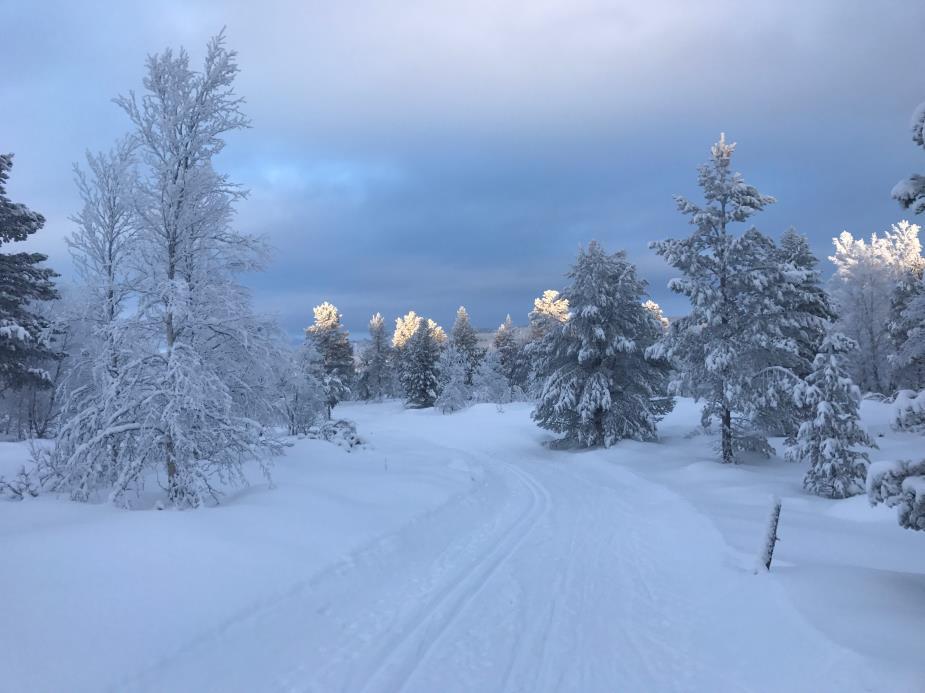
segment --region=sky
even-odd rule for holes
[[[111,98],[140,88],[146,55],[184,45],[199,65],[208,38],[224,28],[242,69],[236,84],[253,128],[232,135],[215,165],[251,191],[236,211],[238,228],[264,236],[275,252],[266,272],[245,277],[259,310],[273,313],[293,337],[311,322],[312,307],[326,299],[341,308],[346,326],[359,337],[376,310],[390,320],[411,309],[450,326],[457,306],[465,304],[475,325],[494,328],[509,314],[523,325],[534,298],[548,288],[561,288],[579,246],[595,238],[611,251],[625,249],[668,315],[684,314],[686,302],[665,287],[674,272],[646,246],[652,240],[689,234],[686,219],[675,210],[674,194],[697,197],[696,171],[721,131],[738,144],[733,163],[747,181],[779,200],[753,222],[775,238],[791,225],[807,236],[828,273],[832,237],[845,230],[864,237],[908,216],[888,195],[899,178],[925,170],[925,152],[911,143],[910,116],[925,96],[925,4],[919,0],[732,1],[440,0],[314,2],[310,0],[113,2],[42,0],[0,0],[0,149],[17,155],[7,193],[47,216],[47,225],[30,242],[68,282],[75,276],[64,240],[74,227],[68,218],[80,208],[71,167],[89,150],[107,149],[130,126]]]

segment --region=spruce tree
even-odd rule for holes
[[[526,381],[521,372],[524,364],[524,359],[521,346],[516,335],[511,316],[507,315],[505,320],[497,330],[492,343],[493,348],[497,351],[500,363],[501,371],[505,378],[512,393]]]
[[[417,328],[402,348],[402,360],[401,381],[408,405],[417,408],[431,407],[436,398],[439,385],[438,378],[438,360],[440,356],[440,346],[430,321],[420,319]]]
[[[349,339],[349,334],[341,324],[341,315],[337,308],[327,301],[314,308],[314,324],[306,329],[306,339],[311,341],[321,358],[324,388],[329,418],[332,409],[337,403],[347,397],[350,391],[354,373],[353,349]]]
[[[856,449],[861,446],[876,447],[859,423],[859,390],[846,372],[843,361],[845,355],[857,348],[856,343],[839,333],[833,333],[825,338],[813,363],[813,369],[804,382],[794,389],[794,400],[804,409],[806,416],[787,452],[787,459],[809,463],[809,469],[804,477],[803,486],[810,493],[830,498],[845,498],[863,493],[869,460],[867,453]]]
[[[827,332],[827,326],[835,317],[828,294],[822,284],[817,258],[813,255],[806,238],[790,228],[782,235],[780,243],[780,258],[784,266],[787,281],[783,288],[785,292],[782,305],[792,321],[786,330],[787,336],[796,341],[798,361],[794,368],[796,374],[803,378],[811,372],[813,362]]]
[[[456,315],[456,319],[450,334],[450,344],[464,357],[466,365],[465,381],[467,385],[472,385],[472,376],[485,352],[479,347],[477,334],[470,322],[465,306],[460,306]]]
[[[719,419],[721,430],[721,458],[724,463],[734,463],[737,451],[752,450],[770,454],[761,419],[769,416],[793,386],[795,379],[791,370],[779,367],[782,349],[792,353],[797,347],[786,336],[780,295],[782,272],[776,247],[754,228],[736,237],[729,226],[743,222],[775,200],[745,183],[741,175],[731,170],[731,160],[735,145],[726,143],[724,135],[711,149],[711,159],[699,168],[698,180],[707,204],[700,206],[682,197],[676,198],[679,211],[688,217],[695,230],[688,238],[663,240],[650,245],[683,275],[669,282],[670,289],[690,298],[691,314],[674,322],[660,348],[660,355],[678,365],[672,391],[687,393],[704,402],[703,419],[705,425],[714,417]]]
[[[27,385],[47,388],[50,384],[49,374],[37,364],[57,357],[51,344],[48,321],[33,309],[34,302],[52,300],[58,297],[53,281],[57,273],[41,265],[48,257],[39,253],[12,253],[0,252],[0,394],[9,389],[17,389]],[[0,154],[0,247],[11,242],[24,241],[44,226],[45,218],[22,204],[12,202],[7,195],[6,188],[13,162],[13,154]]]
[[[925,176],[918,174],[914,174],[896,184],[891,193],[893,198],[898,201],[904,209],[913,209],[916,214],[925,214]],[[918,106],[913,115],[911,124],[912,140],[918,146],[925,149],[925,101]]]
[[[392,352],[390,345],[390,338],[386,329],[384,319],[380,313],[375,313],[369,323],[369,330],[370,340],[361,357],[359,380],[359,389],[363,398],[368,399],[379,400],[390,394],[392,389],[391,384],[392,377],[390,367]]]
[[[664,391],[667,386],[667,363],[658,355],[646,354],[660,336],[660,327],[652,312],[642,305],[645,288],[623,251],[608,256],[598,242],[592,242],[586,250],[580,250],[576,263],[568,274],[572,285],[562,294],[569,302],[571,318],[547,335],[539,372],[546,380],[533,416],[540,426],[564,434],[561,443],[581,447],[610,446],[622,439],[653,440],[656,436],[656,422],[671,408]]]

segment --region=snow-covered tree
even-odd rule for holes
[[[473,378],[473,397],[474,401],[485,403],[494,403],[500,406],[512,400],[512,390],[504,371],[500,352],[496,349],[489,349],[482,360]]]
[[[848,374],[843,363],[844,356],[857,348],[856,343],[838,333],[832,333],[824,339],[813,362],[812,371],[794,390],[794,399],[805,413],[806,418],[801,424],[796,437],[787,450],[787,458],[792,461],[809,463],[809,467],[802,484],[808,492],[830,498],[845,498],[863,493],[869,458],[859,447],[876,447],[859,423],[860,392]]]
[[[369,321],[369,342],[363,351],[360,359],[359,378],[358,385],[361,395],[365,399],[379,400],[393,393],[393,377],[391,369],[392,351],[390,340],[384,320],[381,314],[377,312]]]
[[[567,320],[569,316],[569,305],[567,300],[561,297],[558,291],[549,289],[544,291],[543,295],[534,300],[534,308],[529,312],[530,334],[531,341],[538,341]]]
[[[897,508],[897,520],[901,527],[917,530],[925,530],[925,459],[915,462],[908,460],[875,462],[870,468],[867,478],[867,493],[872,506],[884,502],[887,506]]]
[[[35,302],[48,301],[58,297],[53,281],[57,274],[49,268],[42,266],[47,258],[44,254],[27,252],[13,253],[0,252],[0,394],[9,389],[17,389],[29,384],[39,387],[48,387],[50,383],[49,373],[38,364],[58,357],[49,341],[48,323],[34,308]],[[45,220],[41,214],[32,211],[22,204],[12,202],[7,195],[6,188],[13,162],[13,154],[0,154],[0,247],[13,242],[25,241],[44,226]]]
[[[894,388],[920,390],[925,388],[925,258],[921,256],[920,227],[903,220],[894,227],[892,234],[894,241],[891,246],[896,281],[891,297],[888,326],[892,350],[890,355],[891,383]]]
[[[306,434],[310,428],[323,420],[329,418],[328,404],[325,389],[325,370],[322,358],[313,341],[307,339],[299,348],[288,353],[282,367],[279,371],[277,385],[281,399],[280,406],[290,435]]]
[[[467,385],[471,385],[473,375],[484,354],[484,350],[479,346],[477,333],[471,324],[465,306],[460,306],[456,315],[456,319],[450,334],[450,345],[464,357],[466,364],[466,375],[465,380]]]
[[[892,190],[892,197],[897,200],[904,209],[913,209],[916,214],[925,214],[925,175],[914,174],[899,182]],[[925,149],[925,101],[914,111],[911,123],[912,139],[915,144]]]
[[[703,420],[706,425],[716,416],[720,423],[722,462],[734,462],[737,451],[753,450],[769,454],[770,447],[762,430],[775,406],[786,400],[795,382],[794,373],[779,366],[784,352],[795,353],[796,345],[786,337],[781,296],[782,271],[776,246],[753,227],[737,237],[729,226],[743,222],[775,201],[744,182],[742,175],[731,170],[731,160],[735,145],[727,143],[723,135],[711,150],[711,160],[699,168],[699,183],[707,203],[702,207],[682,197],[677,198],[678,207],[696,229],[690,237],[652,243],[652,247],[683,275],[671,281],[668,287],[690,299],[692,313],[674,322],[660,348],[660,354],[677,365],[677,376],[672,383],[672,392],[686,392],[704,402]]]
[[[919,227],[904,221],[892,226],[891,230],[881,235],[873,234],[869,241],[855,238],[846,231],[834,240],[835,254],[829,258],[836,266],[836,273],[832,280],[831,292],[838,319],[837,328],[860,345],[851,365],[852,375],[862,390],[889,393],[892,389],[891,365],[894,361],[894,342],[891,338],[890,322],[896,311],[893,307],[897,286],[921,265],[921,247],[918,240]]]
[[[517,337],[515,333],[511,316],[507,315],[505,320],[498,328],[493,339],[492,345],[498,353],[501,363],[502,370],[509,383],[513,382],[518,354],[518,350]]]
[[[576,262],[568,274],[572,284],[563,292],[571,311],[571,318],[547,335],[540,372],[545,378],[545,385],[532,417],[543,427],[564,434],[563,442],[581,447],[610,446],[624,438],[651,440],[656,437],[656,422],[671,408],[664,396],[667,383],[667,364],[658,356],[648,357],[646,351],[660,337],[660,327],[653,314],[642,305],[646,284],[637,278],[634,266],[628,262],[624,251],[608,255],[596,241],[580,251]]]
[[[226,48],[221,34],[209,42],[202,72],[191,69],[186,51],[168,51],[149,57],[142,98],[132,93],[115,100],[133,122],[139,169],[134,185],[133,300],[135,311],[126,326],[140,336],[118,370],[118,404],[75,412],[56,442],[55,466],[65,481],[72,481],[117,450],[118,468],[113,481],[103,480],[115,502],[126,503],[128,494],[141,488],[150,472],[164,475],[169,501],[176,505],[196,506],[220,494],[220,484],[245,482],[243,462],[257,458],[267,471],[267,455],[280,449],[269,428],[273,394],[263,365],[275,347],[266,321],[251,313],[249,294],[237,281],[238,272],[261,268],[265,255],[264,243],[233,228],[234,205],[245,192],[213,167],[215,157],[224,149],[226,133],[249,126],[233,84],[238,70],[235,53]],[[70,487],[78,497],[90,494],[88,488]]]
[[[70,492],[74,499],[87,501],[95,490],[114,486],[122,470],[123,450],[115,438],[96,444],[92,442],[119,410],[132,406],[134,394],[127,385],[124,370],[137,356],[142,335],[126,318],[127,303],[131,297],[136,274],[133,264],[133,252],[136,248],[134,141],[124,138],[107,153],[86,154],[87,171],[75,165],[75,179],[82,204],[80,211],[70,219],[77,227],[66,240],[81,282],[81,305],[77,318],[88,331],[78,357],[72,359],[69,376],[62,386],[62,423],[51,459],[55,472],[55,485]],[[92,448],[95,458],[74,454],[85,444]]]
[[[341,315],[337,308],[328,302],[324,302],[314,308],[314,323],[305,330],[306,340],[311,341],[321,358],[323,373],[323,385],[328,408],[328,416],[336,404],[346,398],[350,392],[354,374],[353,348],[349,340],[349,334],[341,323]]]
[[[469,355],[452,342],[442,352],[438,362],[439,382],[440,392],[433,404],[444,413],[451,413],[464,408],[469,403],[471,386],[468,382]]]
[[[661,330],[662,334],[666,334],[671,322],[665,316],[659,304],[649,298],[641,304],[647,310],[648,310],[659,326]]]
[[[403,366],[400,373],[402,386],[409,406],[422,408],[432,406],[436,398],[439,386],[438,377],[438,362],[441,350],[432,321],[419,319],[417,328],[401,349]]]
[[[817,259],[812,252],[806,238],[790,228],[782,235],[779,246],[785,282],[782,288],[782,303],[784,311],[790,319],[784,330],[786,335],[796,343],[798,361],[794,366],[795,373],[802,378],[811,372],[813,362],[827,333],[828,325],[835,317],[828,295],[822,283]]]

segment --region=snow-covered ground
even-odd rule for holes
[[[218,508],[189,512],[124,511],[49,497],[0,504],[0,690],[18,691],[925,691],[922,636],[925,619],[925,536],[897,527],[892,509],[869,507],[865,497],[833,502],[804,495],[799,486],[804,469],[775,459],[730,468],[716,463],[708,436],[686,437],[699,419],[694,404],[683,400],[661,426],[662,443],[625,442],[607,451],[551,452],[540,444],[550,437],[532,424],[527,405],[481,406],[453,415],[407,410],[394,403],[340,406],[337,414],[355,420],[368,446],[349,453],[324,442],[299,440],[276,465],[272,490],[255,474],[255,486],[227,497]],[[881,446],[872,460],[922,455],[922,437],[889,432],[886,406],[867,401],[863,419]],[[752,573],[773,492],[783,498],[779,544],[771,574]],[[24,445],[0,443],[0,473],[7,473],[28,455]]]

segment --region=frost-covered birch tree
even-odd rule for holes
[[[248,293],[236,280],[240,272],[262,268],[266,250],[261,240],[238,231],[232,225],[235,203],[244,197],[244,191],[214,167],[215,157],[225,148],[225,134],[249,126],[233,84],[238,71],[235,52],[226,48],[222,33],[209,42],[202,71],[192,70],[187,52],[168,50],[148,58],[142,96],[130,93],[115,100],[133,124],[139,166],[133,196],[134,309],[126,327],[139,335],[130,355],[118,368],[118,403],[107,408],[104,416],[87,428],[93,433],[59,440],[59,466],[74,470],[94,467],[118,447],[118,471],[105,480],[112,500],[126,505],[130,492],[139,490],[152,473],[162,479],[170,502],[178,506],[197,506],[219,494],[224,483],[244,483],[243,462],[257,458],[267,471],[267,456],[279,447],[268,426],[275,403],[264,365],[275,344],[266,321],[253,314]]]
[[[829,335],[824,339],[814,360],[812,372],[794,390],[794,399],[806,414],[796,437],[787,450],[787,458],[792,461],[809,463],[809,468],[803,480],[804,489],[813,494],[831,498],[845,498],[863,493],[869,458],[860,447],[876,447],[859,422],[860,392],[849,376],[843,364],[844,357],[857,347],[856,343],[837,332]]]
[[[136,276],[131,255],[136,246],[136,219],[134,213],[135,160],[133,139],[122,139],[110,152],[86,155],[86,171],[75,164],[75,180],[82,203],[81,210],[70,219],[76,227],[67,241],[81,284],[81,306],[79,318],[87,332],[79,355],[72,360],[69,376],[62,386],[62,421],[50,459],[54,472],[52,485],[68,491],[75,500],[88,500],[96,490],[111,487],[119,477],[124,453],[120,435],[112,435],[94,444],[96,438],[131,400],[134,394],[127,385],[124,371],[142,347],[138,330],[126,318],[127,302],[131,297]]]
[[[576,262],[568,274],[572,284],[562,293],[570,308],[571,317],[548,334],[539,373],[545,378],[544,388],[532,416],[541,427],[563,434],[563,444],[583,447],[610,446],[622,439],[653,440],[656,436],[656,423],[671,407],[664,394],[667,383],[667,364],[658,356],[647,356],[647,351],[660,336],[660,327],[653,314],[642,305],[646,284],[637,278],[634,266],[627,261],[625,252],[608,255],[596,241],[580,251]]]

